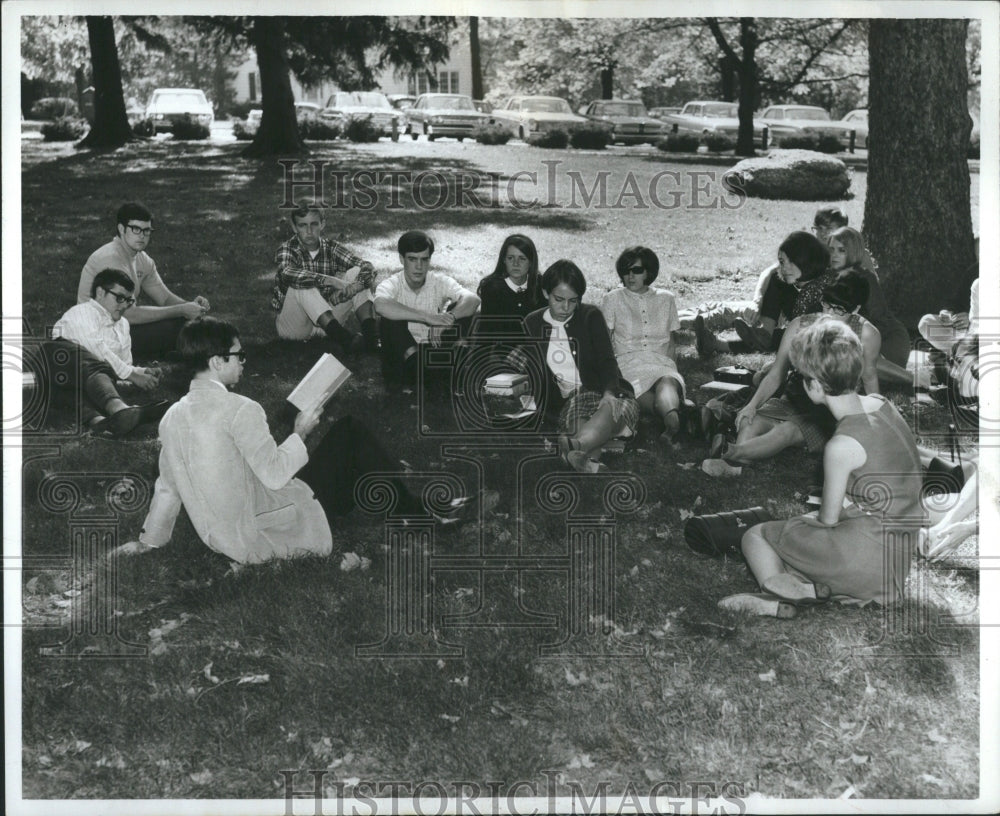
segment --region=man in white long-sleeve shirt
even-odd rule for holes
[[[118,379],[131,382],[145,391],[157,386],[161,373],[156,367],[138,367],[133,364],[129,321],[123,315],[134,303],[134,285],[128,275],[116,269],[104,269],[93,278],[90,300],[69,309],[53,327],[51,336],[72,341],[86,349],[97,358],[108,363]]]
[[[142,423],[158,421],[168,405],[165,401],[146,406],[131,406],[123,400],[117,386],[118,381],[128,381],[144,390],[151,390],[159,384],[160,369],[133,366],[129,326],[123,315],[134,302],[134,285],[128,275],[114,268],[100,271],[93,279],[91,299],[68,310],[52,328],[52,340],[41,344],[42,359],[30,361],[47,386],[62,391],[73,390],[82,403],[83,417],[94,431],[109,431],[115,436],[123,436]]]

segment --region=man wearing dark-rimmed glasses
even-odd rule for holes
[[[209,301],[201,295],[188,302],[166,287],[157,270],[156,264],[146,252],[153,230],[151,212],[138,202],[128,202],[118,209],[116,221],[117,236],[93,253],[84,265],[77,294],[77,302],[82,305],[90,299],[94,277],[103,269],[112,268],[121,270],[132,280],[137,303],[130,311],[129,320],[131,325],[133,353],[140,359],[160,357],[174,350],[178,333],[186,320],[202,315],[209,310]]]
[[[53,340],[41,343],[42,359],[28,361],[42,387],[54,388],[55,392],[69,392],[80,401],[83,417],[93,431],[110,431],[113,436],[124,436],[139,424],[157,421],[169,405],[166,401],[144,406],[129,405],[119,392],[119,383],[129,383],[147,392],[159,386],[161,373],[158,368],[135,366],[132,360],[129,324],[124,315],[134,302],[134,284],[129,276],[117,269],[104,269],[93,278],[90,300],[69,309],[52,327]]]

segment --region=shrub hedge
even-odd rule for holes
[[[201,124],[192,119],[188,114],[182,118],[177,120],[172,126],[171,131],[175,139],[184,140],[203,140],[208,139],[210,135],[210,131],[209,127]]]
[[[500,145],[505,144],[512,138],[512,134],[510,130],[499,125],[493,124],[484,124],[474,129],[472,135],[478,143],[489,145]]]
[[[705,144],[710,152],[719,153],[734,150],[736,146],[737,140],[725,134],[711,134],[705,138]]]
[[[373,124],[371,115],[366,117],[353,117],[349,119],[344,129],[344,137],[353,142],[362,143],[377,142],[381,135],[380,129]]]
[[[530,135],[527,140],[529,144],[536,147],[551,148],[566,148],[569,143],[570,137],[566,130],[554,129],[541,133]]]
[[[298,120],[298,128],[299,134],[302,139],[321,141],[329,141],[337,139],[341,136],[341,126],[336,122],[332,122],[312,117],[304,117]],[[376,134],[376,141],[378,137]]]
[[[667,152],[697,152],[700,142],[699,138],[696,134],[681,133],[668,135],[665,139],[661,139],[657,144],[657,149]]]
[[[576,125],[570,132],[570,143],[572,147],[584,149],[604,149],[611,140],[611,132],[609,127],[596,123]]]
[[[53,142],[75,141],[83,136],[86,132],[88,127],[86,121],[72,116],[65,116],[46,123],[40,128],[44,141]]]
[[[79,111],[77,103],[72,98],[64,97],[48,97],[37,100],[31,107],[30,119],[53,121],[73,117],[79,117]]]

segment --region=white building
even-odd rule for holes
[[[387,94],[406,94],[415,96],[425,92],[439,92],[471,94],[472,90],[471,56],[467,40],[452,45],[450,58],[432,71],[398,75],[391,69],[385,70],[379,78],[378,89]],[[261,89],[260,76],[255,55],[251,53],[239,68],[234,81],[235,103],[257,102],[261,101]],[[334,83],[325,81],[310,87],[303,87],[292,72],[290,76],[293,95],[295,102],[313,102],[323,106],[330,95],[339,88]]]

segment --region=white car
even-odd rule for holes
[[[800,135],[821,137],[832,136],[836,138],[844,145],[848,144],[851,131],[857,128],[841,122],[832,121],[829,112],[817,106],[793,105],[774,105],[764,109],[759,121],[769,129],[769,141],[772,142],[786,136]]]
[[[558,97],[540,96],[516,96],[510,98],[504,106],[494,109],[490,116],[490,123],[500,125],[509,129],[514,135],[523,140],[532,134],[558,129],[571,130],[574,126],[590,122],[587,118],[574,113],[566,100]]]
[[[186,88],[163,88],[154,90],[146,107],[145,115],[154,132],[172,130],[177,121],[187,118],[196,123],[210,128],[214,120],[214,113],[212,107],[201,90]]]
[[[361,119],[370,117],[372,124],[384,135],[392,135],[394,122],[396,132],[400,133],[405,125],[405,117],[402,112],[395,109],[384,94],[379,92],[351,92],[337,91],[329,97],[324,108],[319,115],[321,119],[337,122],[343,127],[352,119]]]

